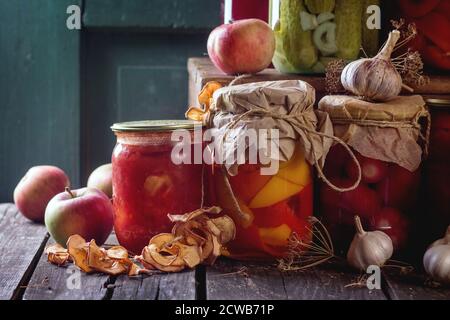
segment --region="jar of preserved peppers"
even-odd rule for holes
[[[430,151],[428,159],[426,163],[425,187],[426,195],[426,208],[433,223],[433,228],[429,240],[432,241],[444,233],[448,225],[450,225],[450,135],[450,99],[428,99],[427,104],[431,114],[432,120],[430,140]]]
[[[401,251],[408,245],[417,220],[416,210],[419,205],[419,191],[421,179],[422,141],[426,144],[427,138],[425,132],[421,126],[429,117],[422,96],[398,97],[385,103],[371,103],[348,96],[326,96],[319,103],[319,109],[328,112],[333,123],[335,135],[343,140],[352,148],[360,164],[362,176],[361,183],[356,189],[346,192],[336,192],[324,184],[320,184],[319,209],[324,223],[328,229],[340,254],[345,254],[355,233],[353,219],[355,215],[359,215],[365,228],[369,230],[382,230],[390,236],[396,249]],[[359,168],[352,163],[349,154],[340,146],[333,146],[330,151],[323,171],[338,186],[347,186],[354,180]]]
[[[348,61],[357,59],[361,53],[361,46],[368,56],[374,56],[378,51],[379,41],[377,28],[369,29],[367,21],[368,17],[367,10],[370,5],[380,5],[380,0],[271,0],[269,20],[275,32],[276,40],[276,49],[273,60],[273,64],[278,71],[285,73],[323,73],[327,64],[332,60],[341,59]],[[369,12],[373,12],[373,8]]]
[[[308,83],[292,80],[253,83],[229,86],[215,90],[207,109],[189,108],[187,116],[197,117],[204,112],[203,119],[214,133],[215,143],[206,145],[205,150],[211,150],[210,155],[212,159],[208,172],[208,200],[210,205],[219,205],[235,222],[237,230],[235,240],[227,244],[226,255],[238,259],[271,259],[284,257],[288,254],[291,237],[294,233],[298,239],[306,243],[312,239],[309,220],[313,213],[313,184],[311,164],[321,161],[328,150],[324,139],[316,131],[323,131],[332,136],[331,123],[328,117],[319,118],[314,111],[315,91]],[[213,86],[207,84],[202,92]],[[200,93],[203,102],[205,97]]]
[[[194,134],[195,130],[201,130],[201,126],[196,126],[193,121],[181,120],[172,121],[145,121],[118,123],[113,125],[112,129],[117,137],[117,143],[112,154],[113,178],[113,201],[115,213],[115,231],[120,244],[132,252],[139,253],[154,235],[165,232],[170,232],[173,224],[168,218],[167,214],[182,214],[200,208],[202,204],[202,164],[195,164],[189,159],[175,159],[178,154],[172,154],[173,147],[181,141],[173,141],[171,133],[175,130],[185,130],[192,139],[184,139],[185,147],[193,149],[201,147],[201,141],[195,143]]]

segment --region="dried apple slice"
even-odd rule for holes
[[[190,246],[179,244],[181,246],[180,249],[180,253],[181,255],[183,260],[189,268],[193,268],[201,263],[201,258],[200,251],[198,246]]]
[[[170,214],[168,215],[169,219],[173,222],[186,222],[194,219],[205,214],[217,214],[221,212],[222,210],[220,207],[214,206],[213,207],[205,208],[198,209],[188,213],[180,215],[174,214]]]
[[[107,252],[106,253],[109,258],[121,260],[119,259],[128,259],[128,252],[124,247],[120,246],[114,246],[105,251]]]
[[[69,255],[68,250],[59,244],[57,243],[56,243],[49,246],[45,249],[45,253],[46,253],[48,257],[48,261],[59,266],[64,265],[69,259]]]
[[[88,245],[85,240],[81,236],[77,235],[73,235],[69,237],[66,245],[68,249],[68,252],[73,261],[75,265],[83,271],[89,273],[94,271],[88,264]]]
[[[180,271],[184,269],[184,265],[171,265],[170,262],[167,264],[162,264],[155,260],[154,257],[157,256],[157,252],[155,255],[156,247],[153,245],[149,245],[144,248],[142,254],[142,258],[144,262],[151,265],[155,268],[162,271],[169,272],[176,272]]]
[[[119,260],[109,258],[105,249],[101,248],[96,245],[95,240],[91,240],[88,247],[88,266],[95,270],[112,275],[117,275],[129,272],[127,267],[125,262],[124,264]]]
[[[204,261],[207,264],[212,265],[221,254],[221,247],[222,247],[217,237],[213,235],[211,235],[212,244],[212,248],[211,252],[208,256]]]
[[[234,239],[236,234],[236,228],[233,220],[228,216],[225,215],[220,217],[211,219],[210,221],[220,230],[219,240],[221,244],[224,244]]]

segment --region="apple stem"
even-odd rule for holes
[[[358,234],[360,235],[364,235],[366,233],[362,226],[361,220],[359,216],[356,215],[354,218],[355,222],[356,229]]]
[[[72,192],[69,187],[66,187],[65,190],[68,194],[69,193],[72,198],[75,198],[74,194]]]

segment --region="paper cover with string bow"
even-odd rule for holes
[[[217,136],[222,143],[218,151],[222,153],[221,159],[235,159],[239,143],[245,143],[245,148],[249,147],[249,139],[242,139],[248,129],[279,129],[279,147],[278,158],[273,160],[287,161],[293,156],[296,145],[299,144],[307,161],[318,169],[320,177],[328,182],[321,172],[327,153],[334,142],[343,143],[333,136],[333,126],[327,113],[320,111],[314,110],[315,96],[315,89],[306,82],[298,80],[283,80],[252,83],[222,87],[220,83],[214,82],[207,83],[199,96],[199,101],[203,108],[192,107],[186,112],[186,116],[191,119],[201,121],[209,128],[214,128],[218,130]],[[233,175],[237,173],[237,158],[235,162],[230,161],[224,164],[228,174]],[[269,140],[264,143],[259,142],[260,146],[270,146]],[[268,134],[267,139],[272,139]]]

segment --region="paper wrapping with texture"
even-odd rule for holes
[[[422,158],[422,149],[418,142],[419,137],[424,138],[421,132],[421,118],[429,118],[429,114],[425,107],[425,102],[421,96],[400,96],[388,102],[378,103],[363,101],[351,96],[325,96],[319,103],[319,109],[328,113],[333,123],[335,135],[344,141],[363,156],[384,161],[395,163],[411,171],[415,171],[420,165]]]
[[[211,108],[211,124],[218,132],[218,138],[226,134],[223,147],[218,149],[225,161],[225,165],[229,174],[236,174],[237,163],[243,162],[232,161],[236,156],[239,143],[243,143],[246,150],[250,147],[248,139],[241,139],[246,135],[247,129],[271,129],[279,129],[279,144],[269,136],[257,146],[268,146],[271,140],[279,146],[279,156],[275,159],[271,156],[271,160],[287,161],[291,158],[298,140],[307,160],[311,164],[317,163],[323,165],[325,157],[332,143],[331,139],[314,134],[316,131],[333,136],[333,127],[327,114],[322,112],[315,112],[313,107],[315,100],[315,89],[305,82],[294,80],[251,83],[225,87],[218,90],[214,93]]]

